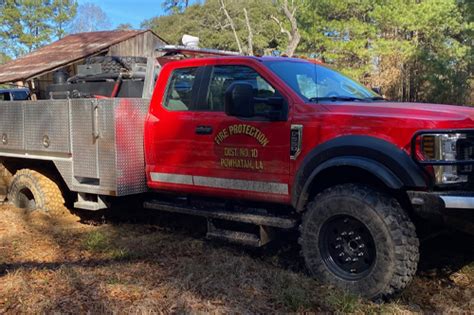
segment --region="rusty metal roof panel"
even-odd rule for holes
[[[0,83],[13,82],[32,78],[46,72],[50,71],[99,52],[105,50],[113,45],[149,31],[150,30],[118,30],[116,31],[104,31],[84,33],[69,35],[49,45],[43,47],[31,53],[9,62],[0,66]]]

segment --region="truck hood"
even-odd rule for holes
[[[340,103],[332,105],[325,105],[328,110],[334,113],[345,114],[350,114],[354,116],[361,116],[369,119],[398,118],[397,120],[402,119],[408,124],[412,124],[418,121],[417,127],[422,128],[474,128],[474,108],[463,106],[433,104],[421,103],[375,102],[364,103],[356,102]]]

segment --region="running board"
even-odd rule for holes
[[[238,222],[252,224],[260,226],[265,226],[286,229],[290,229],[296,227],[298,221],[292,217],[275,216],[268,214],[262,214],[243,212],[239,212],[217,209],[202,209],[189,206],[179,205],[175,205],[168,203],[161,202],[154,200],[145,202],[144,203],[144,208],[176,213],[199,216],[205,217],[209,219],[215,219]]]

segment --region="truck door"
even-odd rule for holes
[[[244,65],[217,65],[207,68],[207,73],[203,79],[193,121],[194,135],[194,148],[195,166],[193,172],[193,183],[198,190],[208,191],[214,194],[218,192],[224,196],[236,196],[251,199],[273,201],[289,201],[289,191],[288,187],[290,156],[290,121],[274,121],[259,114],[268,109],[265,102],[255,102],[255,117],[245,118],[234,117],[226,115],[224,111],[224,99],[226,90],[232,83],[239,82],[247,83],[252,85],[255,97],[261,100],[268,98],[282,98],[284,104],[282,110],[288,112],[288,104],[285,98],[261,75],[254,68]]]
[[[161,75],[166,78],[156,84],[167,85],[164,93],[153,100],[149,114],[145,131],[147,175],[150,187],[158,189],[173,190],[181,190],[187,186],[192,186],[193,162],[195,158],[193,151],[194,130],[193,125],[193,104],[199,89],[198,78],[202,68],[190,67],[176,68]]]

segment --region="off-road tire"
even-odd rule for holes
[[[52,213],[62,213],[64,210],[64,200],[61,191],[56,183],[46,176],[34,170],[26,169],[20,169],[14,176],[9,188],[8,199],[12,204],[19,208],[30,210],[43,210]],[[24,198],[28,196],[33,199],[29,201]]]
[[[13,177],[11,173],[5,168],[3,164],[0,163],[0,202],[2,202],[6,199],[8,191],[8,187],[9,187]]]
[[[361,296],[375,299],[388,298],[399,292],[407,286],[415,274],[419,258],[419,242],[415,231],[415,227],[406,213],[395,198],[364,185],[352,184],[344,184],[327,189],[320,193],[308,205],[300,227],[300,238],[301,252],[306,265],[312,275],[317,279]],[[333,233],[337,235],[336,229],[329,232],[323,227],[336,218],[347,218],[354,219],[366,227],[367,235],[371,235],[375,252],[373,262],[364,273],[360,273],[361,278],[353,279],[341,275],[333,266],[335,260],[327,260],[330,245],[337,246],[328,241],[326,246],[320,241],[329,239],[324,233]],[[344,240],[346,248],[348,243]]]
[[[102,69],[102,73],[121,73],[124,69],[131,71],[132,69],[132,65],[138,63],[143,64],[147,64],[147,57],[117,56],[93,56],[95,57],[90,57],[86,59],[86,64],[100,64]]]

